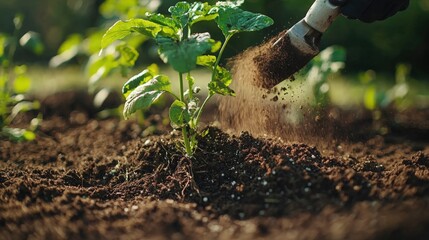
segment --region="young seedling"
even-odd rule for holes
[[[229,86],[232,80],[230,72],[219,64],[221,58],[228,43],[233,36],[240,32],[257,31],[273,24],[273,20],[267,16],[242,10],[239,7],[244,1],[217,2],[215,6],[200,2],[190,3],[183,1],[169,8],[170,17],[160,14],[150,14],[144,19],[131,19],[127,21],[118,21],[106,32],[102,39],[102,48],[105,48],[117,40],[122,39],[133,33],[138,33],[154,39],[158,46],[158,51],[160,58],[177,72],[180,89],[179,93],[172,93],[171,82],[167,76],[159,74],[154,69],[148,68],[128,80],[124,85],[122,91],[126,99],[124,110],[125,119],[138,110],[147,108],[165,93],[172,95],[175,100],[170,107],[169,114],[171,125],[174,129],[181,129],[183,137],[183,148],[187,156],[192,156],[197,146],[196,136],[201,115],[208,101],[216,94],[234,96],[234,92]],[[197,95],[201,89],[195,85],[195,80],[191,73],[198,65],[208,68],[211,72],[211,77],[208,87],[208,93],[202,102]],[[223,42],[213,40],[208,32],[200,33],[193,33],[193,26],[197,23],[203,21],[215,21],[225,37]],[[212,55],[217,52],[217,56]]]
[[[32,120],[28,129],[14,128],[9,126],[19,113],[39,109],[40,105],[39,102],[27,100],[24,95],[30,88],[31,84],[31,80],[26,74],[26,65],[14,66],[13,59],[18,43],[23,47],[32,51],[36,54],[41,54],[43,50],[43,46],[38,34],[30,31],[25,34],[18,40],[18,35],[22,25],[23,19],[22,15],[16,15],[14,19],[14,25],[15,29],[13,35],[9,36],[5,34],[0,34],[0,62],[1,66],[0,73],[0,138],[7,138],[13,141],[33,140],[35,137],[35,131],[40,121],[40,117],[36,118]]]

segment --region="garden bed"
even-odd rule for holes
[[[362,135],[358,129],[368,129],[371,123],[356,119],[341,127],[339,132],[360,133],[351,139],[337,138],[334,132],[331,139],[320,137],[325,144],[295,142],[287,138],[256,138],[246,132],[230,135],[215,127],[207,127],[204,132],[208,135],[199,138],[199,147],[192,159],[187,159],[176,148],[180,134],[172,132],[163,121],[167,113],[160,112],[147,119],[142,126],[133,121],[123,121],[113,118],[98,121],[86,94],[69,93],[56,95],[68,100],[45,100],[45,118],[38,133],[38,138],[34,142],[14,143],[2,140],[0,146],[0,239],[261,239],[429,239],[429,161],[428,126],[424,125],[429,117],[429,110],[412,110],[395,116],[395,124],[389,124],[390,133],[382,136],[369,131]],[[394,119],[387,117],[386,125]]]

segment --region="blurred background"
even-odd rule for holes
[[[17,47],[13,59],[15,65],[27,65],[29,75],[34,80],[30,90],[35,94],[44,96],[66,89],[80,88],[94,93],[103,88],[118,91],[126,80],[135,73],[154,62],[163,67],[153,42],[139,35],[125,41],[137,49],[139,56],[135,66],[118,66],[114,46],[112,51],[104,51],[104,55],[99,55],[101,38],[106,30],[119,19],[142,18],[148,13],[158,12],[168,14],[168,7],[179,2],[171,0],[39,0],[35,1],[21,0],[6,1],[0,0],[0,41],[2,35],[17,41],[30,30],[39,33],[30,35],[35,36],[43,43],[43,48],[34,43],[32,48]],[[321,53],[298,77],[299,87],[306,89],[303,99],[313,99],[319,105],[325,105],[330,102],[342,106],[363,106],[371,111],[393,105],[401,109],[411,106],[424,107],[429,106],[429,59],[429,0],[411,0],[408,9],[386,20],[369,24],[340,16],[323,36],[321,49],[328,49],[323,58]],[[246,10],[266,14],[275,20],[274,25],[259,32],[238,34],[231,41],[226,50],[224,62],[251,46],[260,44],[302,19],[314,0],[246,0],[242,7]],[[194,31],[199,32],[209,31],[214,39],[223,40],[223,36],[213,21],[196,24]],[[14,19],[18,13],[23,17],[22,26],[17,32],[15,29]],[[204,80],[208,76],[204,72],[198,77]],[[168,75],[169,70],[165,68],[164,73]],[[206,1],[214,5],[215,1]]]
[[[357,72],[375,68],[379,72],[394,73],[396,64],[403,63],[412,65],[411,76],[425,78],[429,73],[429,62],[427,58],[429,54],[429,0],[412,0],[408,9],[385,21],[368,24],[340,17],[327,32],[323,39],[323,46],[340,45],[347,50],[346,72]],[[42,40],[45,44],[45,50],[40,56],[36,56],[30,52],[22,50],[16,53],[16,61],[30,63],[46,63],[56,54],[59,47],[65,39],[72,34],[78,33],[84,36],[97,28],[103,28],[109,26],[119,18],[135,17],[130,13],[126,16],[110,8],[103,2],[111,2],[120,5],[126,2],[134,2],[143,6],[152,5],[151,10],[157,10],[165,13],[168,7],[176,2],[171,0],[134,1],[74,0],[38,0],[34,1],[22,0],[9,1],[4,0],[0,2],[0,32],[12,34],[13,30],[13,19],[16,13],[20,13],[25,17],[21,32],[25,33],[30,30],[40,33]],[[249,33],[240,34],[229,46],[227,56],[233,56],[248,47],[256,44],[284,29],[289,27],[302,18],[313,1],[309,0],[272,0],[268,1],[256,0],[246,0],[243,8],[249,10],[263,13],[275,19],[275,25],[262,32],[253,34]],[[140,61],[151,62],[154,56],[142,55]],[[215,26],[205,26],[211,28],[216,34]]]

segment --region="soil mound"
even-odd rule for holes
[[[142,139],[141,134],[156,121],[162,122],[162,113],[141,126],[134,122],[115,119],[99,120],[91,118],[77,122],[74,117],[52,116],[44,120],[37,139],[33,142],[19,143],[0,141],[0,235],[2,239],[97,239],[154,239],[167,238],[190,239],[253,239],[258,238],[287,239],[390,239],[394,237],[413,239],[429,238],[429,149],[426,141],[413,142],[400,136],[369,136],[359,141],[334,143],[328,148],[317,148],[308,144],[283,142],[279,139],[256,138],[246,132],[236,135],[229,135],[216,128],[210,127],[205,130],[205,137],[199,137],[199,147],[193,159],[186,159],[176,147],[178,136],[164,127]],[[73,109],[74,115],[91,115]],[[353,129],[363,127],[356,121]]]

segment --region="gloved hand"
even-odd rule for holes
[[[379,20],[383,20],[394,15],[399,11],[405,10],[409,4],[409,0],[329,0],[332,4],[337,6],[341,6],[341,13],[347,17],[353,19],[358,19],[362,21],[367,23],[372,22]]]

